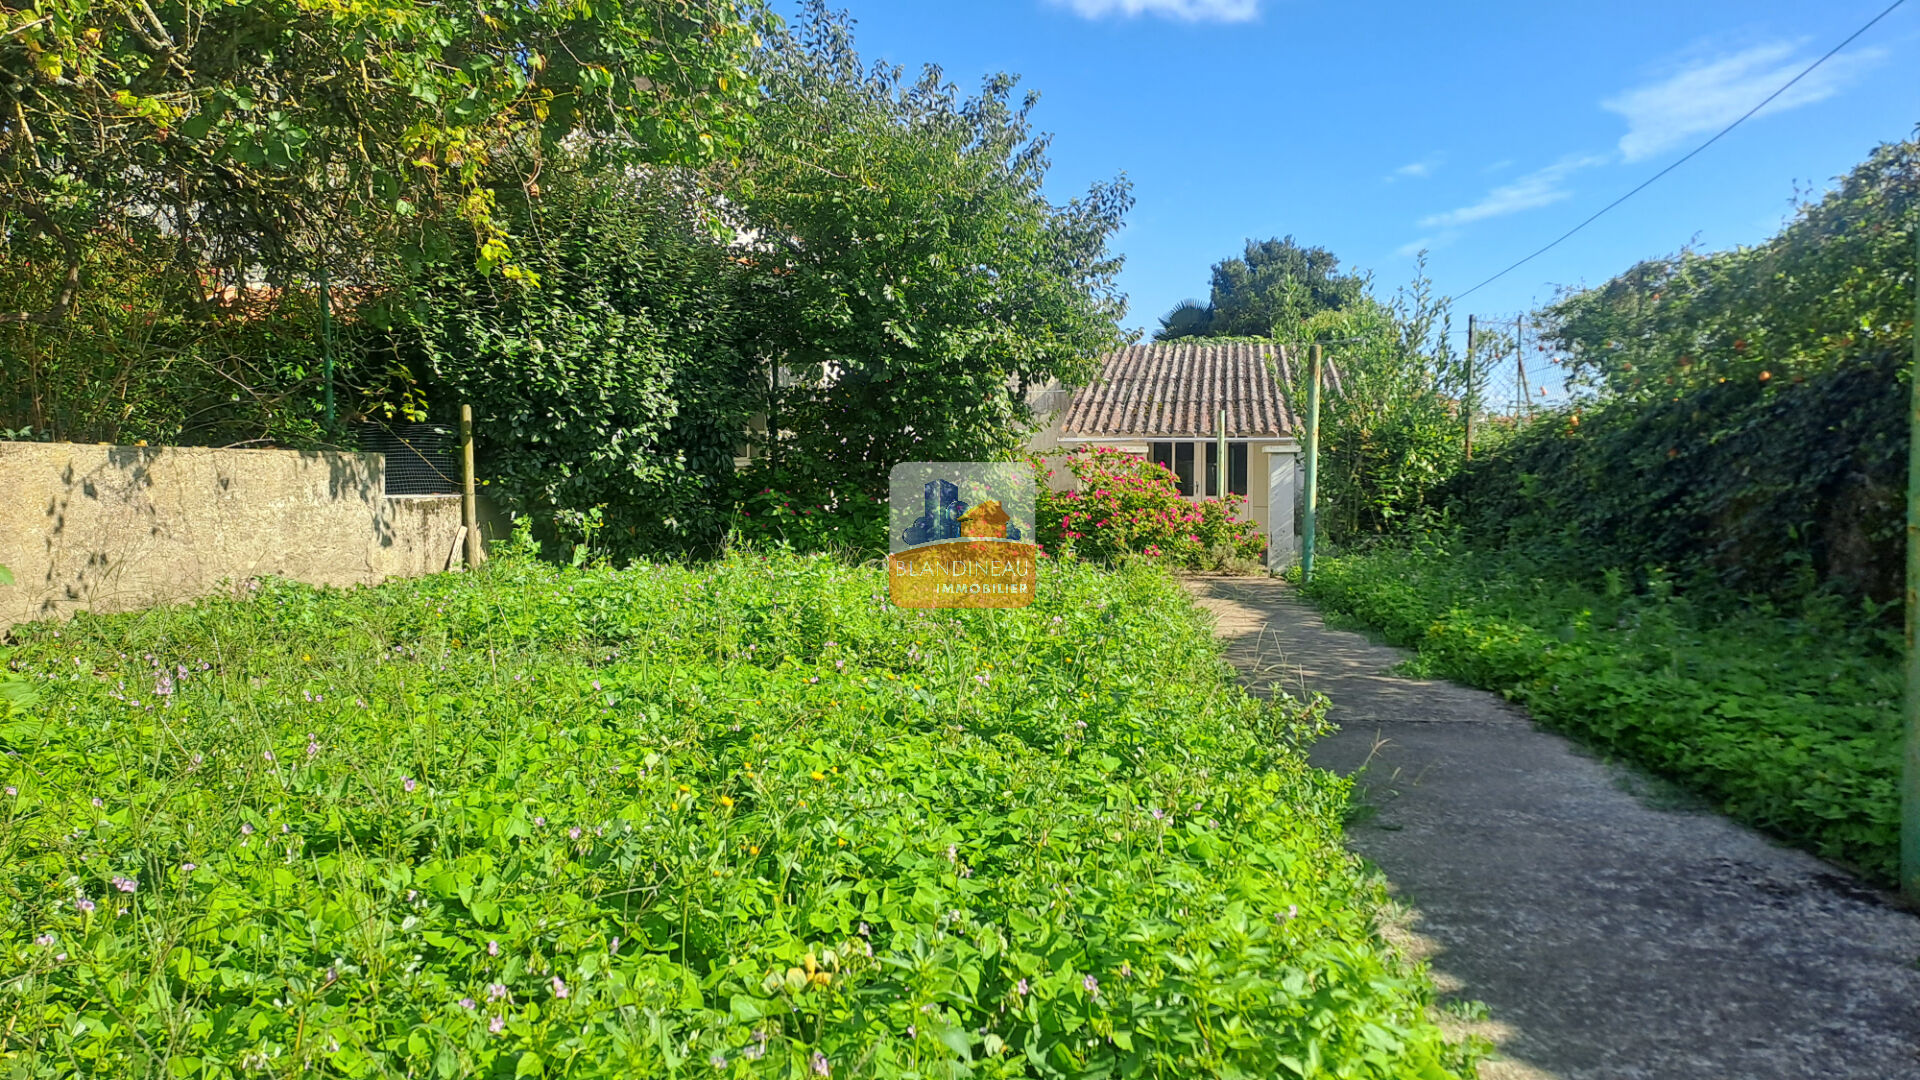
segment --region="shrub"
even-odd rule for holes
[[[1083,557],[1108,561],[1136,554],[1187,569],[1216,569],[1259,560],[1266,544],[1256,522],[1240,517],[1245,501],[1237,496],[1188,500],[1179,495],[1177,477],[1165,467],[1111,448],[1096,447],[1073,450],[1065,460],[1077,483],[1076,490],[1054,492],[1042,480],[1036,508],[1038,539],[1050,551],[1070,550]]]
[[[887,497],[873,493],[870,485],[824,475],[824,469],[770,466],[761,460],[737,475],[738,507],[733,523],[733,537],[751,544],[786,546],[801,552],[831,552],[855,558],[883,556],[888,550],[889,507]]]
[[[1897,866],[1900,677],[1897,634],[1848,628],[1849,612],[1834,612],[1821,621],[1754,614],[1711,620],[1662,581],[1648,595],[1630,596],[1621,573],[1610,574],[1606,591],[1572,584],[1511,552],[1485,552],[1444,544],[1422,548],[1391,547],[1318,561],[1307,594],[1331,610],[1361,620],[1400,644],[1417,646],[1434,673],[1502,692],[1547,724],[1675,779],[1703,794],[1728,814],[1890,884]]]
[[[247,599],[20,629],[11,661],[43,691],[44,707],[0,729],[0,953],[10,974],[0,985],[10,1075],[620,1076],[1249,1076],[1450,1077],[1472,1068],[1426,1017],[1428,982],[1394,962],[1372,928],[1382,890],[1340,843],[1345,783],[1307,766],[1298,745],[1319,727],[1315,711],[1253,699],[1234,686],[1198,611],[1164,573],[1074,566],[1049,573],[1033,608],[995,613],[912,613],[887,606],[880,571],[788,556],[736,557],[712,567],[561,570],[508,558],[482,571],[342,593],[265,582]]]

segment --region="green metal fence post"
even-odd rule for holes
[[[1907,556],[1904,603],[1906,645],[1904,719],[1904,764],[1901,789],[1902,795],[1900,883],[1902,892],[1910,903],[1920,904],[1920,650],[1916,650],[1916,628],[1920,623],[1920,218],[1915,223],[1913,362],[1910,372],[1909,484],[1906,525]]]
[[[1315,343],[1311,348],[1310,377],[1307,399],[1306,438],[1304,484],[1304,509],[1302,525],[1302,584],[1310,581],[1312,574],[1317,526],[1317,483],[1319,436],[1319,410],[1322,375],[1322,346]]]
[[[1215,469],[1216,489],[1218,496],[1224,499],[1229,495],[1228,441],[1226,431],[1226,410],[1222,408],[1217,411],[1216,440],[1216,465]]]

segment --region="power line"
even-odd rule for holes
[[[1729,125],[1688,153],[1599,210],[1554,240],[1451,299],[1458,301],[1545,253],[1579,232],[1596,220],[1705,150],[1769,104],[1862,35],[1903,4],[1906,0],[1895,0],[1889,6]]]

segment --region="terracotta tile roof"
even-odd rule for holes
[[[1061,435],[1068,438],[1150,436],[1214,437],[1217,411],[1225,407],[1227,434],[1231,437],[1296,436],[1301,428],[1277,380],[1292,382],[1291,358],[1285,348],[1263,343],[1172,342],[1128,347],[1102,356],[1102,370],[1094,382],[1074,393],[1062,423]]]

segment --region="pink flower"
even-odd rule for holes
[[[817,1049],[811,1056],[811,1066],[814,1073],[821,1077],[828,1077],[831,1073],[831,1065],[829,1059]]]
[[[499,954],[499,945],[497,940],[489,940],[487,944],[487,951],[489,955],[497,957]]]
[[[409,794],[413,793],[416,789],[417,783],[415,779],[409,776],[403,776],[402,781],[402,785],[405,792]]]
[[[131,894],[137,891],[138,886],[136,880],[121,876],[116,876],[112,878],[112,885],[120,891]]]
[[[569,995],[569,989],[560,976],[557,975],[553,977],[551,984],[555,998],[566,999]]]
[[[488,1029],[491,1034],[498,1035],[502,1033],[505,1029],[505,1019],[500,1016],[496,1016],[491,1019]]]

